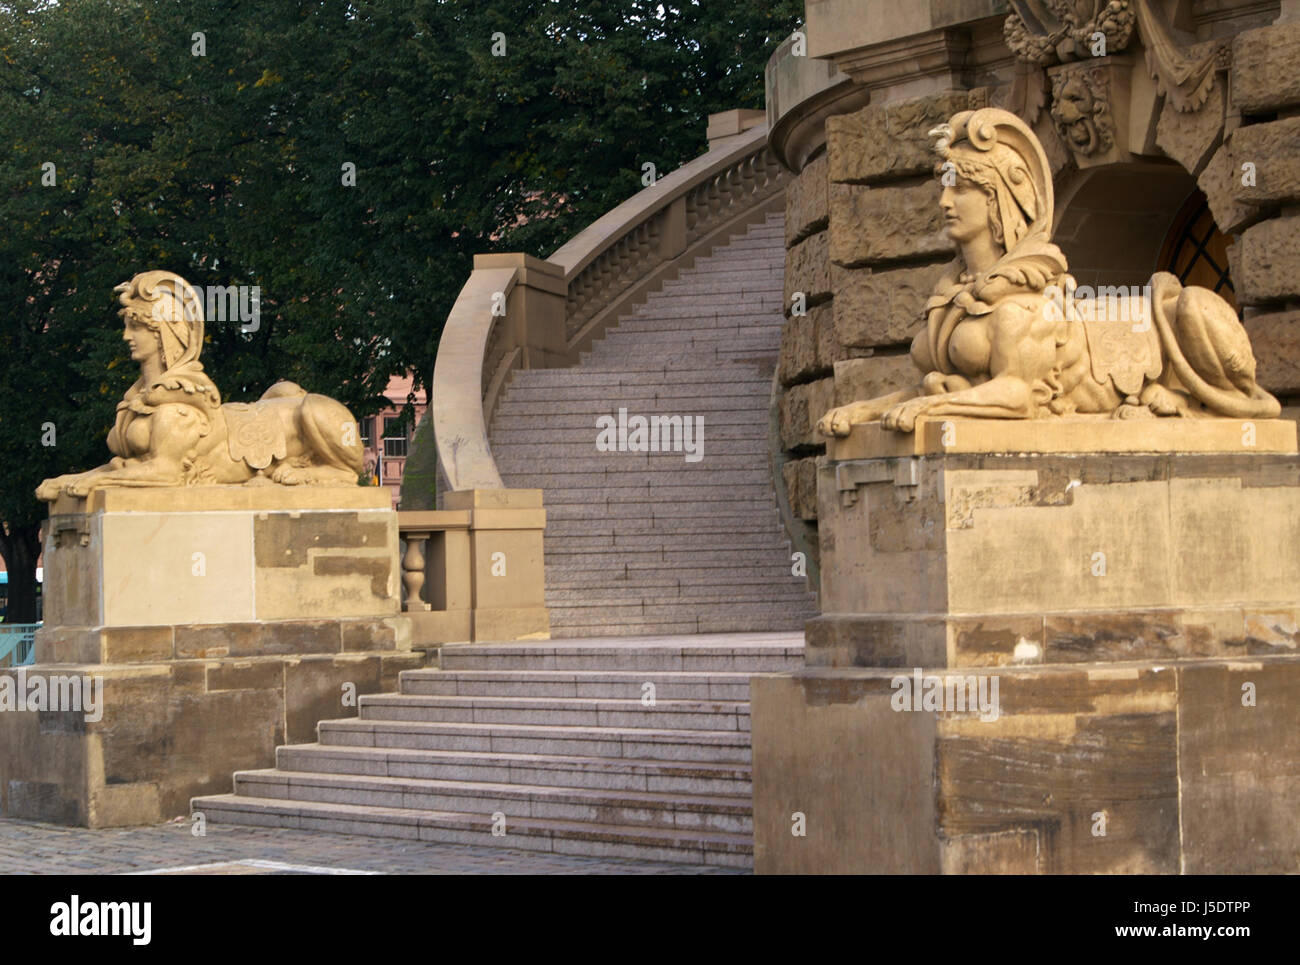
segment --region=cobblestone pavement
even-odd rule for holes
[[[455,845],[293,830],[208,825],[205,837],[191,835],[189,821],[126,829],[90,830],[0,818],[0,874],[112,874],[168,871],[201,874],[336,873],[343,871],[414,874],[744,874],[742,870],[628,860],[556,855],[496,847]]]

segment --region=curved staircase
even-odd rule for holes
[[[504,482],[512,488],[542,488],[548,517],[545,544],[547,595],[553,637],[798,630],[813,615],[815,599],[801,577],[792,575],[792,552],[777,512],[769,452],[769,403],[783,320],[784,217],[778,212],[730,240],[668,282],[606,332],[576,367],[516,371],[494,414],[490,443]],[[605,415],[617,420],[621,409],[632,415],[702,418],[702,454],[689,462],[683,452],[598,452],[596,420]]]

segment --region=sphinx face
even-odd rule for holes
[[[157,357],[161,351],[158,335],[131,310],[123,308],[119,314],[123,317],[124,325],[123,339],[127,342],[132,360],[142,364]]]
[[[956,244],[971,242],[985,233],[990,233],[988,196],[980,185],[959,176],[953,184],[945,186],[940,197],[940,207],[943,213],[945,235]]]

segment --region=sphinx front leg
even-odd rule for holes
[[[821,435],[843,437],[849,435],[852,426],[878,420],[888,411],[902,401],[915,397],[923,391],[920,386],[907,388],[878,398],[858,401],[832,409],[825,413],[817,423],[817,430]]]
[[[1001,376],[970,388],[944,394],[924,396],[907,401],[890,409],[881,419],[882,427],[893,430],[907,432],[913,431],[917,417],[951,415],[958,416],[1017,419],[1030,418],[1033,413],[1029,386],[1020,378],[1013,376]]]
[[[358,482],[358,474],[349,469],[326,465],[314,464],[304,459],[291,459],[273,466],[269,471],[271,481],[283,485],[316,485],[337,486],[341,485],[356,486]]]
[[[120,488],[168,486],[179,486],[185,484],[184,473],[179,463],[161,459],[127,460],[114,460],[122,465],[116,468],[103,467],[80,475],[61,488],[64,493],[77,497],[85,497],[95,490],[105,488]]]

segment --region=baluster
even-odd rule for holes
[[[431,605],[423,600],[421,595],[426,576],[425,570],[426,564],[424,552],[424,545],[430,534],[426,532],[411,532],[404,534],[406,549],[402,559],[402,578],[405,589],[405,598],[402,610],[432,610]]]

